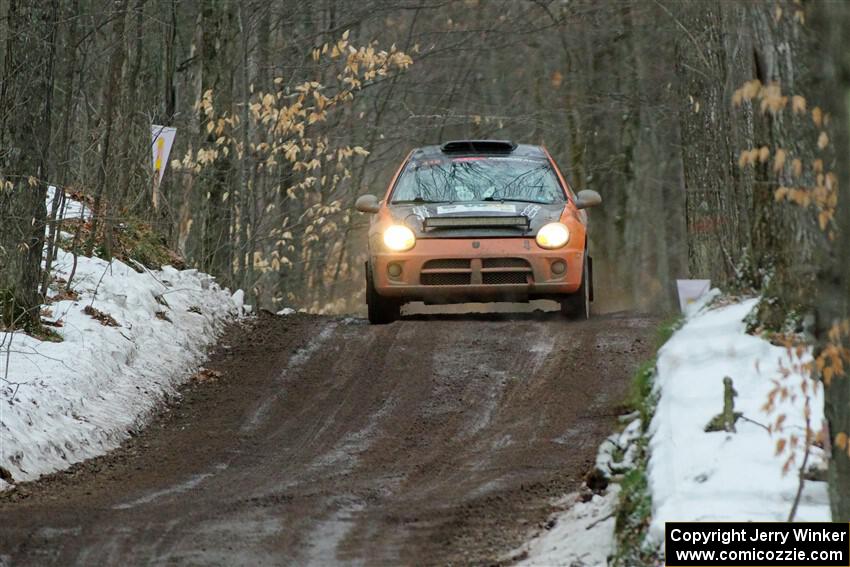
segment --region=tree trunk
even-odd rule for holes
[[[812,28],[826,48],[815,60],[817,81],[812,90],[818,93],[832,115],[830,135],[836,156],[835,171],[839,179],[839,193],[836,223],[839,231],[837,240],[825,246],[818,264],[821,268],[818,278],[818,297],[816,313],[816,352],[820,352],[829,342],[828,332],[834,323],[850,318],[850,264],[847,260],[847,252],[850,248],[850,132],[847,127],[850,116],[850,57],[846,52],[844,35],[850,22],[850,7],[843,3],[817,3],[813,11],[811,21]],[[838,448],[831,444],[833,448],[828,471],[829,493],[833,522],[850,522],[850,458],[847,451]],[[825,389],[825,412],[831,441],[840,433],[850,434],[850,375],[846,369],[844,375],[834,376]],[[845,347],[850,337],[844,337]]]
[[[822,236],[815,224],[810,210],[785,202],[776,202],[775,193],[780,186],[815,186],[814,174],[805,171],[800,179],[792,174],[790,164],[778,172],[774,171],[774,160],[751,166],[753,173],[751,194],[753,200],[750,224],[752,232],[752,257],[754,264],[770,276],[759,281],[763,296],[758,308],[758,320],[765,328],[777,330],[784,328],[791,312],[803,313],[811,308],[815,289],[814,253]],[[753,31],[753,56],[754,76],[764,85],[779,85],[785,96],[809,94],[804,90],[810,81],[807,57],[813,46],[805,44],[798,31],[799,25],[790,9],[777,18],[773,6],[755,3],[748,5],[747,17]],[[748,145],[754,148],[768,148],[772,157],[779,148],[808,166],[817,157],[813,149],[818,136],[808,115],[797,116],[790,106],[778,113],[764,112],[753,104],[753,133]]]
[[[61,213],[65,203],[65,190],[69,179],[70,159],[72,143],[70,130],[75,108],[73,101],[74,86],[77,67],[78,20],[75,16],[79,11],[79,0],[75,0],[66,6],[64,16],[68,30],[67,29],[65,56],[61,63],[65,69],[62,88],[64,90],[61,107],[62,117],[61,131],[58,142],[61,154],[55,173],[58,190],[54,198],[49,216],[49,232],[46,243],[46,259],[45,268],[42,275],[41,290],[42,295],[46,295],[50,279],[50,275],[52,264],[56,251],[56,240],[62,224]]]
[[[129,198],[131,189],[131,173],[133,169],[134,158],[132,150],[132,144],[133,136],[138,136],[140,132],[134,126],[137,122],[134,112],[129,111],[133,106],[133,101],[138,97],[137,86],[143,57],[144,9],[144,0],[136,0],[133,10],[135,14],[135,33],[132,62],[129,73],[125,80],[125,86],[123,100],[123,108],[128,111],[123,117],[124,125],[122,130],[118,157],[119,163],[119,173],[117,197],[123,202]],[[148,159],[148,153],[144,153],[141,159]]]
[[[746,236],[742,233],[736,200],[740,199],[735,178],[736,150],[731,143],[730,98],[726,85],[730,71],[724,24],[724,11],[737,8],[721,3],[706,2],[683,5],[687,11],[688,31],[680,41],[678,58],[681,140],[685,190],[689,270],[691,278],[710,278],[715,285],[727,284],[734,274],[727,255],[743,249],[747,244]]]
[[[219,156],[213,164],[210,179],[205,179],[207,190],[205,221],[203,227],[203,249],[202,268],[224,279],[225,286],[232,284],[233,267],[231,261],[233,244],[231,236],[233,194],[226,195],[232,191],[234,170],[231,156]],[[210,88],[214,92],[215,108],[225,110],[232,110],[232,84],[231,45],[234,27],[233,22],[235,18],[232,6],[226,1],[202,3],[200,39],[201,79],[199,97]],[[206,134],[206,120],[202,114],[200,121],[202,134],[210,145],[214,144],[217,137],[214,132]]]
[[[0,186],[0,305],[2,309],[2,323],[8,328],[22,328],[32,331],[40,328],[40,302],[39,288],[46,219],[45,201],[51,136],[52,81],[58,1],[34,2],[10,0],[7,13],[1,16],[8,21],[9,33],[4,47],[3,80],[0,89]]]
[[[101,141],[100,158],[98,167],[90,234],[85,249],[86,255],[91,255],[94,249],[100,224],[103,224],[104,240],[104,252],[107,257],[111,257],[112,250],[111,231],[113,200],[108,198],[104,211],[104,200],[107,182],[112,180],[109,171],[112,167],[111,154],[111,147],[113,124],[115,116],[116,104],[120,98],[122,88],[121,79],[121,71],[125,57],[124,33],[126,10],[126,0],[116,0],[116,13],[113,25],[112,38],[114,43],[108,66],[103,98],[104,103],[103,134]]]

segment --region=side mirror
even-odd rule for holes
[[[577,209],[583,209],[596,206],[601,204],[602,198],[598,192],[591,190],[584,190],[577,193],[576,204]]]
[[[355,205],[356,210],[365,213],[377,213],[380,207],[380,204],[376,196],[370,194],[366,194],[357,198]]]

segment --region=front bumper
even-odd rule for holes
[[[442,238],[438,239],[418,239],[413,249],[401,253],[383,251],[371,254],[371,263],[376,291],[379,295],[409,301],[424,301],[430,303],[452,303],[468,301],[525,301],[537,298],[551,298],[576,292],[581,285],[584,249],[567,246],[557,250],[546,250],[539,247],[533,238]],[[559,264],[563,271],[558,273]]]

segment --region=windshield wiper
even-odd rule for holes
[[[435,203],[441,203],[447,201],[435,200],[431,200],[420,197],[417,197],[413,199],[401,200],[395,200],[390,203],[393,204],[414,204]]]
[[[535,200],[525,199],[511,198],[497,197],[490,196],[481,200],[485,201],[489,201],[512,202],[529,203],[542,204],[551,204],[551,202]]]

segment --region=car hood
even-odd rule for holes
[[[565,203],[546,204],[511,202],[467,202],[462,203],[416,204],[391,204],[388,208],[394,222],[409,226],[418,238],[498,237],[503,236],[511,237],[534,236],[543,225],[559,220],[565,207]],[[517,221],[516,226],[486,226],[488,222],[510,222],[511,218]]]

